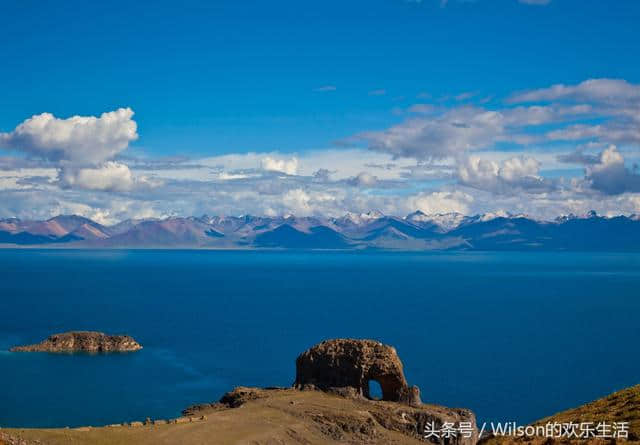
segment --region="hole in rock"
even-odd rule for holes
[[[382,389],[380,383],[375,380],[369,380],[369,398],[375,400],[382,400],[383,392],[382,394]]]

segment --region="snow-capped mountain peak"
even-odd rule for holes
[[[364,213],[359,213],[347,212],[344,216],[335,220],[339,224],[344,224],[361,225],[383,217],[384,217],[384,214],[378,211],[375,210]]]
[[[459,226],[467,217],[460,213],[456,212],[433,214],[426,214],[419,210],[418,210],[406,216],[405,220],[418,225],[433,224],[445,231],[451,230]]]

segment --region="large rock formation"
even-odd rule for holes
[[[417,387],[409,387],[404,376],[402,363],[393,347],[371,340],[336,339],[323,342],[302,353],[296,360],[297,375],[294,388],[259,388],[239,387],[227,393],[216,403],[195,405],[182,412],[186,417],[206,415],[209,420],[229,409],[244,407],[245,415],[254,420],[258,416],[246,413],[259,407],[269,407],[269,424],[275,426],[277,417],[286,413],[287,419],[281,422],[289,428],[286,438],[273,435],[260,442],[253,437],[256,443],[289,443],[293,437],[295,443],[407,445],[429,442],[438,445],[476,445],[478,434],[475,416],[471,410],[421,404]],[[371,400],[368,383],[373,380],[379,382],[382,390],[382,401]],[[335,392],[347,398],[334,397]],[[230,413],[225,419],[233,418]]]
[[[372,340],[335,339],[326,341],[314,346],[300,355],[296,361],[296,378],[294,386],[299,389],[319,389],[325,391],[337,392],[345,395],[360,396],[370,399],[369,386],[370,381],[377,381],[382,391],[382,400],[405,403],[410,405],[417,406],[421,405],[419,388],[415,386],[409,387],[403,372],[403,366],[394,348]]]
[[[37,344],[22,346],[17,346],[10,349],[11,352],[50,352],[54,353],[71,352],[85,352],[94,353],[117,352],[127,352],[140,350],[143,347],[131,337],[126,335],[109,335],[100,332],[82,331],[70,332],[52,335],[45,340]]]

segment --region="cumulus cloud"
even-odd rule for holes
[[[298,159],[294,158],[287,160],[281,159],[277,159],[270,157],[264,157],[261,162],[261,167],[263,170],[268,171],[284,173],[288,175],[296,175],[298,168]]]
[[[586,178],[590,183],[592,188],[608,195],[615,195],[627,192],[640,192],[640,175],[637,170],[637,166],[633,171],[626,167],[623,157],[613,144],[601,153],[599,162],[588,166],[586,170]]]
[[[136,186],[142,186],[155,187],[161,185],[160,181],[151,179],[145,176],[135,177],[127,165],[117,162],[109,161],[95,167],[86,167],[78,168],[71,166],[61,168],[58,177],[58,183],[64,188],[77,188],[91,190],[116,191],[119,192],[130,191]]]
[[[284,205],[294,213],[301,215],[308,215],[312,209],[310,205],[311,197],[302,189],[294,189],[286,192],[283,196],[282,200]]]
[[[397,157],[413,157],[419,159],[440,159],[459,154],[468,150],[472,150],[490,146],[505,135],[505,126],[504,117],[501,113],[468,106],[453,109],[435,117],[410,119],[403,123],[383,131],[362,133],[361,137],[368,142],[371,149],[376,151],[387,152]]]
[[[16,127],[13,131],[6,133],[0,133],[0,146],[25,152],[51,160],[64,160],[96,163],[110,159],[128,147],[129,143],[138,138],[136,122],[132,119],[134,112],[129,108],[121,108],[115,111],[103,113],[100,117],[88,116],[75,116],[65,119],[58,118],[50,113],[43,113],[29,118]]]
[[[505,160],[500,163],[490,160],[485,160],[475,156],[470,156],[460,161],[458,165],[458,179],[461,184],[472,187],[497,193],[507,193],[511,194],[523,191],[530,193],[541,193],[549,191],[552,187],[550,183],[538,175],[540,164],[536,159],[522,156],[514,157]]]
[[[300,188],[287,190],[280,198],[280,203],[277,202],[277,198],[272,202],[271,209],[274,210],[274,214],[292,214],[300,216],[307,216],[315,214],[325,216],[332,213],[335,205],[336,196],[329,193],[317,190],[307,190]]]
[[[132,119],[134,114],[130,108],[121,108],[115,111],[102,113],[99,117],[89,116],[74,116],[66,119],[58,118],[50,113],[43,113],[27,119],[10,132],[0,134],[0,147],[21,151],[42,159],[42,163],[57,170],[57,180],[51,182],[65,189],[76,188],[80,189],[110,191],[129,191],[138,185],[155,185],[154,181],[142,176],[136,178],[126,164],[113,161],[116,156],[128,147],[129,143],[138,138],[136,122]]]
[[[328,169],[324,168],[320,168],[313,173],[313,179],[318,182],[329,182],[332,173],[333,172]]]
[[[464,214],[469,214],[470,210],[470,204],[475,200],[472,196],[461,191],[438,191],[436,192],[423,192],[408,198],[408,206],[410,209],[419,210],[427,214],[459,213]]]
[[[356,176],[348,179],[347,182],[348,184],[359,187],[371,187],[375,186],[378,182],[378,178],[376,176],[366,172],[361,172]]]
[[[132,189],[134,182],[133,176],[128,166],[115,162],[108,162],[96,168],[64,168],[60,170],[59,181],[61,186],[70,188],[76,187],[93,190],[126,191]]]

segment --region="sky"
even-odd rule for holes
[[[588,0],[511,0],[233,1],[43,2],[26,0],[0,5],[0,101],[0,218],[42,219],[61,214],[79,214],[108,225],[130,218],[213,215],[265,215],[332,216],[375,210],[400,217],[417,210],[427,213],[523,213],[542,220],[594,210],[605,215],[640,213],[640,2]]]

